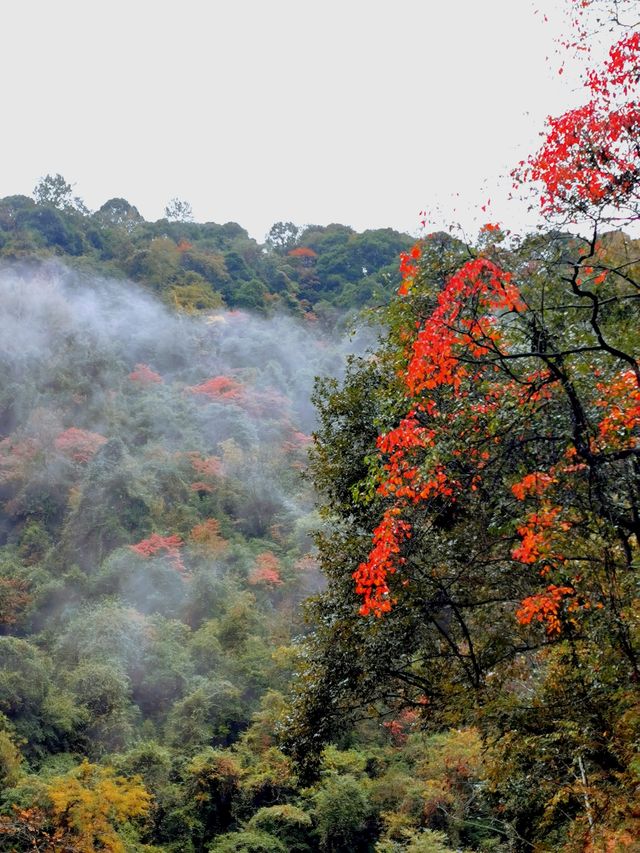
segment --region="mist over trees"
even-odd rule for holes
[[[289,677],[291,637],[304,630],[299,602],[322,585],[309,532],[318,522],[309,483],[301,478],[315,417],[310,400],[315,375],[342,373],[346,352],[365,345],[356,337],[333,335],[285,314],[267,318],[237,310],[197,314],[174,310],[137,285],[38,259],[7,264],[0,272],[2,393],[0,397],[0,661],[1,776],[6,810],[0,830],[10,849],[139,849],[151,839],[163,849],[194,849],[266,803],[279,802],[294,781],[287,758],[265,746],[246,748],[247,760],[259,762],[252,776],[239,753],[216,752],[238,742],[256,714],[274,715]],[[236,795],[210,815],[193,790],[217,768],[235,775]],[[79,796],[84,809],[68,811]]]
[[[265,246],[259,246],[238,224],[193,223],[188,202],[173,198],[162,221],[148,224],[128,200],[114,197],[90,213],[62,175],[47,175],[33,193],[0,200],[0,647],[0,782],[3,800],[0,835],[10,850],[197,849],[231,832],[230,850],[251,842],[311,850],[318,837],[311,791],[307,806],[289,804],[298,782],[291,762],[274,744],[292,666],[292,637],[306,631],[300,603],[323,585],[310,533],[319,526],[311,484],[302,478],[316,418],[310,398],[316,375],[341,375],[347,353],[363,350],[374,334],[366,328],[351,336],[348,315],[366,304],[387,301],[398,280],[397,253],[411,242],[390,229],[360,234],[343,225],[301,228],[276,223]],[[341,837],[352,840],[360,819],[340,829]]]
[[[0,199],[0,849],[9,851],[171,853],[403,853],[619,853],[637,850],[640,836],[640,635],[638,585],[640,520],[640,241],[633,237],[640,219],[640,33],[633,0],[567,0],[574,29],[561,49],[589,52],[594,33],[613,32],[610,53],[584,73],[584,104],[548,120],[540,148],[514,168],[514,185],[533,196],[546,224],[534,234],[515,236],[501,223],[486,221],[474,242],[445,232],[424,233],[417,242],[388,228],[358,233],[346,225],[275,223],[261,246],[237,223],[196,223],[187,200],[171,198],[160,221],[147,223],[129,200],[113,197],[92,213],[61,174],[43,176],[32,195]]]

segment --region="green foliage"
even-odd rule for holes
[[[238,727],[238,721],[242,719],[240,691],[228,681],[203,679],[194,690],[182,699],[174,703],[167,721],[167,737],[170,744],[189,752],[211,743],[226,744]]]
[[[191,314],[203,311],[210,311],[216,309],[220,309],[223,305],[222,297],[213,291],[207,281],[196,272],[188,272],[178,278],[168,291],[169,301],[174,305],[176,309]]]
[[[393,853],[397,850],[403,850],[409,853],[451,853],[455,849],[449,846],[445,833],[427,829],[417,832],[408,833],[406,837],[407,844],[401,847],[383,842],[376,845],[376,853]],[[457,851],[461,848],[455,848]]]
[[[145,221],[135,206],[122,197],[109,199],[92,215],[62,175],[46,175],[34,189],[34,200],[22,195],[0,199],[0,256],[11,258],[53,254],[74,258],[74,262],[107,274],[126,275],[161,294],[167,303],[187,313],[208,312],[226,305],[261,312],[284,309],[299,314],[312,311],[326,324],[333,325],[343,311],[388,300],[398,279],[398,254],[409,247],[411,239],[388,228],[359,233],[340,225],[300,227],[290,222],[276,222],[267,234],[264,250],[237,224],[195,223],[190,203],[174,197],[165,208],[165,217],[154,224]],[[299,250],[314,252],[318,262],[307,266],[289,253]]]
[[[48,174],[40,180],[34,189],[33,195],[37,204],[42,205],[48,205],[52,207],[67,211],[72,210],[82,213],[86,213],[86,209],[81,199],[72,196],[72,187],[59,173],[53,176]]]
[[[42,720],[44,704],[47,696],[49,680],[48,675],[48,662],[43,654],[27,641],[12,637],[0,637],[0,712],[12,722],[19,736],[26,739],[33,747],[44,737]]]
[[[146,842],[173,853],[206,849],[212,842],[304,851],[317,849],[318,837],[291,761],[278,747],[278,731],[288,716],[284,693],[292,671],[291,636],[304,628],[298,608],[307,591],[321,585],[308,533],[317,522],[310,486],[301,480],[313,423],[307,400],[315,373],[339,372],[342,358],[327,331],[338,319],[345,282],[360,305],[361,257],[349,267],[348,253],[359,251],[360,234],[340,228],[342,270],[328,266],[331,283],[316,272],[326,248],[310,249],[290,222],[274,232],[265,252],[238,224],[196,223],[181,215],[149,224],[126,199],[112,198],[91,215],[76,203],[64,178],[45,181],[32,199],[14,196],[0,201],[0,257],[15,259],[39,253],[35,284],[30,266],[11,267],[3,279],[4,311],[13,323],[27,323],[24,354],[3,360],[0,399],[0,496],[3,545],[0,549],[1,658],[0,705],[8,722],[0,734],[3,780],[0,831],[10,844],[45,848],[49,835],[70,849],[97,818],[96,790],[110,779],[140,779],[154,799],[143,820],[111,821],[113,843],[139,850]],[[85,803],[86,816],[63,826],[48,794],[51,783]],[[367,780],[366,762],[355,752],[333,755],[331,768]],[[283,317],[257,320],[243,311],[221,312],[222,299],[230,306],[266,313],[310,313],[308,330]],[[166,304],[154,303],[142,289],[96,277],[95,270],[112,277],[130,276]],[[54,253],[77,265],[75,273],[46,262]],[[149,541],[172,541],[174,550],[138,548]],[[82,759],[101,762],[85,772],[77,767]],[[309,310],[320,302],[318,323]]]
[[[295,246],[300,230],[293,222],[276,222],[270,229],[266,239],[266,243],[273,251],[284,254]]]
[[[113,198],[89,215],[63,178],[46,176],[34,195],[0,199],[0,258],[25,261],[3,271],[3,312],[21,333],[19,355],[7,351],[0,368],[0,839],[14,849],[106,849],[185,851],[468,851],[564,853],[629,846],[637,834],[640,722],[637,688],[637,542],[619,524],[638,490],[632,453],[606,460],[565,499],[573,510],[581,578],[598,578],[600,608],[562,613],[565,636],[549,637],[542,624],[518,625],[513,611],[541,583],[538,567],[514,566],[510,555],[520,540],[511,485],[553,457],[553,441],[572,432],[571,415],[551,397],[538,423],[512,406],[484,416],[491,447],[505,435],[512,443],[491,462],[488,485],[460,496],[454,507],[441,499],[407,509],[415,530],[403,567],[389,580],[397,603],[384,618],[361,617],[352,577],[371,549],[371,534],[390,502],[379,488],[386,470],[376,442],[407,415],[406,369],[417,327],[433,310],[452,275],[471,257],[490,258],[512,273],[541,326],[501,319],[516,343],[556,365],[575,356],[570,379],[579,395],[592,385],[594,364],[581,348],[598,346],[581,297],[566,281],[585,241],[559,233],[507,243],[490,230],[472,247],[441,233],[422,241],[419,271],[403,298],[392,297],[400,280],[397,257],[412,241],[388,228],[359,234],[346,226],[274,225],[262,248],[237,224],[196,223],[179,200],[160,222],[146,222],[126,199]],[[598,308],[603,334],[625,353],[638,347],[638,245],[621,234],[604,236],[597,261],[611,271]],[[351,359],[344,372],[330,331],[343,322],[344,312],[369,305],[388,306],[371,317],[383,331],[375,352]],[[465,477],[475,439],[445,425],[436,434],[437,449]],[[465,399],[441,390],[437,406],[455,424],[468,400],[483,406],[480,378]],[[301,474],[314,428],[311,461],[320,507]],[[317,423],[307,409],[307,390],[314,374],[334,376],[316,384]],[[586,412],[595,440],[604,408],[593,399]],[[304,625],[299,606],[309,591],[311,627]],[[615,432],[628,439],[627,428],[608,412]],[[51,262],[54,255],[73,265],[75,274]],[[118,285],[94,272],[138,282]],[[282,317],[283,310],[306,320],[298,325]],[[173,542],[154,551],[141,543]]]
[[[187,201],[176,198],[172,198],[165,209],[165,218],[170,221],[183,222],[189,222],[193,221],[193,214],[191,206]]]
[[[291,805],[286,804],[260,808],[252,817],[247,825],[248,830],[265,833],[278,839],[289,853],[308,853],[312,848],[312,820],[309,814],[301,809]]]
[[[29,564],[41,562],[52,543],[51,537],[42,523],[34,519],[28,522],[22,530],[20,534],[19,545],[19,552],[20,556],[24,562]]]
[[[122,672],[111,665],[89,663],[85,663],[76,668],[70,676],[70,688],[78,703],[89,711],[92,717],[98,718],[110,715],[127,703],[130,687],[127,679]]]
[[[276,838],[266,833],[247,830],[227,834],[219,837],[206,848],[211,853],[285,853],[289,848],[285,847],[283,843]]]
[[[295,388],[309,386],[319,365],[337,366],[339,358],[320,342],[305,353],[308,333],[286,318],[267,323],[237,312],[194,318],[170,311],[138,289],[52,266],[41,284],[26,269],[14,267],[2,280],[10,322],[27,322],[31,350],[4,362],[0,416],[9,433],[0,443],[0,495],[4,543],[0,550],[4,698],[0,698],[10,724],[2,744],[6,767],[3,808],[8,836],[41,841],[51,829],[45,787],[53,777],[67,776],[83,757],[127,778],[140,774],[155,800],[147,818],[145,839],[170,851],[202,849],[217,835],[241,829],[258,809],[293,798],[297,783],[289,758],[276,747],[275,725],[284,715],[283,689],[290,674],[290,639],[303,623],[294,612],[306,589],[310,542],[294,525],[298,515],[309,518],[312,502],[308,484],[301,482],[310,425],[305,394]],[[161,234],[142,221],[128,203],[118,199],[91,218],[103,253],[147,251],[157,273],[178,289],[213,280],[231,283],[222,255],[236,253],[251,281],[260,258],[239,226],[203,226],[207,245],[187,246],[200,232],[194,223],[164,223]],[[16,199],[4,209],[8,228],[13,216],[40,206]],[[275,566],[277,585],[255,573],[262,566]],[[304,358],[291,360],[290,335]],[[216,395],[217,388],[232,389],[231,399]],[[220,761],[232,768],[225,783]],[[212,386],[211,396],[194,390]],[[13,806],[26,812],[14,817]]]
[[[56,653],[59,661],[65,666],[76,666],[84,661],[91,660],[102,663],[110,663],[116,668],[120,668],[132,678],[141,669],[146,640],[147,620],[134,610],[128,609],[114,602],[107,602],[87,606],[82,610],[75,614],[57,640]]]
[[[242,793],[241,813],[246,814],[262,806],[285,802],[294,792],[297,780],[294,774],[291,760],[275,747],[270,747],[261,750],[258,755],[249,755],[244,747],[240,747],[238,752],[243,761],[244,774]]]
[[[0,718],[0,792],[7,788],[12,788],[19,780],[23,772],[23,760],[22,755],[16,741],[14,729],[7,717],[3,715]]]
[[[313,796],[313,810],[320,849],[329,851],[352,850],[367,850],[372,832],[370,821],[373,812],[367,792],[362,783],[350,775],[340,776],[332,776],[327,777]]]
[[[102,224],[120,229],[127,234],[134,229],[138,224],[144,221],[136,207],[131,205],[126,199],[120,198],[112,198],[105,202],[94,215],[97,220]]]
[[[225,832],[232,822],[233,811],[239,797],[242,777],[242,769],[234,756],[208,747],[203,752],[196,754],[186,767],[184,784],[186,797],[190,799],[196,819],[198,831],[202,839]]]
[[[632,718],[637,704],[637,643],[636,596],[638,479],[623,460],[638,453],[623,425],[607,439],[610,422],[602,419],[608,383],[592,381],[594,373],[619,381],[621,362],[633,365],[638,348],[636,282],[625,279],[591,297],[598,314],[597,330],[581,314],[581,289],[574,283],[589,247],[562,234],[528,239],[506,251],[498,242],[468,248],[437,235],[422,243],[420,264],[405,287],[410,296],[396,300],[382,314],[390,332],[372,359],[353,362],[343,382],[320,382],[316,397],[321,419],[313,460],[315,482],[323,497],[322,513],[329,524],[318,540],[329,587],[310,605],[316,631],[301,646],[293,709],[284,738],[302,773],[318,768],[321,742],[340,737],[350,716],[385,714],[392,738],[406,738],[401,715],[409,711],[434,733],[449,726],[478,726],[483,738],[494,745],[488,769],[481,767],[479,736],[465,729],[457,741],[448,734],[429,745],[429,758],[396,777],[401,795],[395,802],[385,779],[374,785],[390,845],[400,844],[432,815],[447,815],[428,828],[445,830],[450,846],[487,844],[515,837],[524,844],[544,840],[552,850],[576,843],[583,833],[607,833],[605,816],[595,831],[595,808],[610,815],[620,839],[634,825],[633,806],[614,815],[616,801],[636,802],[630,780],[631,759],[618,737],[620,720]],[[478,372],[459,395],[455,382],[438,384],[436,367],[416,393],[396,382],[417,361],[416,324],[437,357],[444,329],[435,334],[424,320],[446,308],[442,292],[468,259],[467,250],[483,265],[487,255],[517,282],[527,306],[498,315],[486,382],[481,351],[471,349],[470,362]],[[522,520],[521,480],[526,472],[550,470],[559,480],[564,455],[585,461],[569,471],[576,478],[553,495],[564,520],[551,535],[563,536],[561,558],[540,563],[520,546],[529,530]],[[445,469],[458,490],[424,499],[396,501],[387,486],[401,453],[380,450],[391,429],[401,436],[411,423],[434,433],[413,456],[417,478]],[[391,541],[388,572],[390,612],[364,619],[354,590],[353,575],[365,577],[385,510],[411,524],[411,539]],[[538,364],[549,371],[544,404],[536,405],[537,388],[519,402],[493,404],[492,383],[525,388]],[[535,610],[553,579],[577,596],[555,622]],[[622,260],[609,237],[592,250],[602,268],[614,269]],[[488,470],[472,481],[473,455],[483,433]],[[623,239],[624,258],[635,258],[639,249]],[[543,517],[534,515],[531,530],[542,539]],[[499,821],[491,813],[493,795],[502,803]],[[531,513],[552,505],[531,500]],[[617,577],[612,601],[609,571]],[[472,298],[459,311],[474,311]],[[588,484],[578,472],[590,469]],[[635,423],[631,401],[628,421]]]

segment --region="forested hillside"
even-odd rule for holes
[[[390,229],[356,232],[347,226],[276,223],[262,246],[237,224],[194,223],[188,203],[174,198],[158,222],[146,222],[131,203],[114,197],[91,213],[61,175],[43,177],[32,193],[0,200],[0,850],[48,853],[312,853],[633,853],[640,850],[640,384],[640,26],[624,19],[634,0],[570,0],[576,31],[561,47],[587,52],[596,31],[616,34],[607,55],[584,73],[584,104],[548,120],[540,148],[515,167],[514,189],[531,194],[542,220],[537,232],[517,237],[502,223],[486,221],[473,241],[456,230],[429,232],[428,213],[417,241]]]
[[[0,280],[2,299],[0,635],[0,759],[3,841],[9,850],[379,851],[518,850],[532,837],[542,850],[583,849],[592,821],[619,849],[632,849],[635,836],[636,629],[635,544],[637,397],[629,369],[617,366],[638,344],[636,300],[640,245],[619,232],[605,233],[591,257],[589,241],[558,232],[507,246],[500,228],[485,227],[476,246],[436,233],[403,255],[401,294],[377,315],[387,330],[379,344],[366,327],[354,339],[285,314],[219,310],[188,312],[165,305],[145,288],[38,258],[5,264]],[[459,287],[477,289],[478,301],[452,337],[438,318]],[[569,369],[591,439],[586,451],[562,399]],[[597,280],[601,343],[580,303]],[[306,469],[314,429],[311,473],[322,502],[319,513]],[[320,422],[309,401],[316,375],[326,376],[314,394]],[[301,605],[310,594],[312,634]]]
[[[164,849],[195,850],[263,807],[280,803],[294,786],[290,762],[269,744],[271,718],[277,714],[290,673],[292,637],[303,630],[300,601],[323,585],[308,532],[317,525],[310,485],[301,478],[314,419],[310,398],[314,375],[341,373],[346,349],[359,346],[357,340],[333,338],[282,314],[269,319],[237,310],[194,316],[168,308],[142,288],[61,266],[57,261],[6,264],[0,275],[2,314],[0,494],[2,500],[0,566],[0,646],[1,776],[6,816],[0,823],[9,849],[140,849],[132,821],[144,817],[139,837]],[[241,751],[221,751],[241,739]],[[218,785],[229,791],[219,800]]]
[[[298,227],[292,223],[276,223],[269,232],[265,245],[259,245],[239,224],[193,223],[188,203],[175,199],[167,206],[165,219],[147,223],[132,204],[121,198],[108,199],[97,211],[90,212],[61,175],[46,175],[36,187],[33,198],[21,195],[0,199],[0,258],[11,259],[61,257],[74,268],[137,281],[179,310],[196,311],[221,307],[248,309],[263,314],[281,310],[332,324],[339,315],[367,304],[386,302],[399,282],[397,266],[398,253],[410,246],[410,238],[389,228],[358,233],[344,225]]]

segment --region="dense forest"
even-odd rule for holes
[[[268,319],[236,310],[207,313],[201,317],[172,310],[137,286],[73,271],[57,262],[5,266],[0,277],[3,320],[0,480],[2,500],[0,702],[2,713],[2,779],[4,802],[12,806],[2,827],[11,849],[147,849],[137,837],[162,849],[202,849],[205,842],[288,798],[295,786],[291,763],[269,741],[291,668],[291,638],[303,630],[299,603],[322,584],[308,533],[317,523],[309,484],[301,479],[314,418],[309,400],[315,374],[339,374],[347,345],[283,315]],[[306,813],[294,808],[292,821],[311,825]]]
[[[548,121],[541,148],[512,173],[516,188],[534,188],[544,227],[519,237],[497,222],[486,221],[475,240],[426,228],[418,241],[388,228],[358,233],[345,225],[304,226],[278,221],[262,246],[238,224],[194,223],[188,202],[173,198],[160,221],[147,223],[129,201],[114,197],[92,213],[61,175],[46,175],[29,195],[0,199],[0,850],[51,853],[201,853],[455,853],[619,853],[640,850],[640,240],[634,238],[640,218],[640,29],[622,18],[633,2],[572,2],[578,49],[593,37],[585,15],[605,9],[616,38],[607,56],[585,75],[585,104]]]
[[[108,199],[96,212],[90,212],[62,175],[46,175],[39,183],[31,197],[20,195],[0,199],[0,258],[13,261],[58,256],[72,269],[135,281],[154,292],[167,304],[181,311],[194,312],[224,307],[268,314],[278,310],[332,325],[338,317],[355,308],[387,301],[399,282],[397,255],[411,245],[411,238],[388,228],[358,233],[344,225],[298,227],[290,222],[273,224],[264,246],[259,244],[237,223],[195,223],[188,202],[173,198],[166,207],[164,219],[147,223],[132,204],[121,198]]]

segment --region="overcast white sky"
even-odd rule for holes
[[[197,220],[238,221],[260,240],[276,220],[291,220],[299,224],[341,222],[359,229],[390,226],[415,233],[421,208],[428,208],[433,229],[454,218],[470,229],[490,218],[521,229],[526,221],[525,206],[505,203],[510,181],[498,179],[535,147],[546,115],[563,111],[579,97],[576,75],[571,67],[561,76],[553,42],[564,22],[564,0],[326,0],[185,0],[169,3],[148,0],[17,0],[4,5],[0,51],[3,127],[0,167],[0,195],[30,194],[40,175],[61,172],[92,210],[114,195],[127,198],[148,219],[159,218],[171,196],[189,200]],[[476,212],[489,196],[492,200],[490,215]]]

